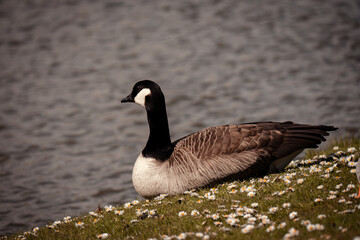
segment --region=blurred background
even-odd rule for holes
[[[360,135],[360,2],[353,0],[329,0],[325,1],[303,0],[269,0],[157,1],[124,1],[106,0],[100,1],[58,0],[0,0],[0,234],[29,230],[35,226],[42,226],[68,215],[74,216],[96,209],[98,205],[117,204],[139,198],[132,185],[131,172],[136,158],[146,143],[148,130],[145,111],[137,105],[120,104],[120,99],[128,95],[134,83],[143,79],[152,79],[161,85],[166,97],[172,140],[209,126],[256,121],[281,121],[290,120],[302,123],[335,125],[341,129],[332,136]]]

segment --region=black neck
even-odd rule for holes
[[[146,107],[147,111],[147,115],[150,132],[148,140],[146,145],[142,152],[145,157],[151,157],[161,161],[165,161],[169,158],[173,151],[173,147],[171,143],[169,128],[164,97],[160,101],[156,101],[156,105],[150,108]]]

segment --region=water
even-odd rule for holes
[[[278,121],[291,120],[302,123],[334,125],[341,128],[340,135],[349,133],[359,135],[360,97],[360,76],[359,72],[360,48],[359,5],[350,0],[317,2],[309,0],[298,2],[289,0],[268,2],[232,1],[185,1],[171,2],[127,1],[18,1],[6,0],[0,2],[0,228],[1,234],[27,230],[35,226],[41,226],[69,215],[74,216],[96,209],[98,205],[122,203],[138,198],[131,182],[131,172],[134,161],[146,142],[148,131],[145,112],[140,106],[120,103],[120,99],[128,95],[135,81],[149,78],[159,83],[166,96],[172,140],[176,139],[207,126],[254,121]]]

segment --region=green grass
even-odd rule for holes
[[[165,236],[175,239],[185,233],[188,239],[203,239],[194,235],[199,233],[212,239],[282,239],[292,227],[300,232],[293,239],[352,239],[360,234],[360,200],[354,197],[359,186],[355,173],[349,172],[356,167],[349,167],[346,158],[353,155],[352,161],[358,161],[359,157],[360,138],[343,139],[333,143],[329,148],[317,151],[307,151],[303,161],[294,161],[286,168],[285,172],[270,175],[264,178],[259,178],[238,182],[230,182],[219,185],[215,189],[205,188],[187,194],[165,197],[161,200],[155,199],[148,201],[143,200],[129,208],[122,206],[115,207],[116,210],[124,210],[124,215],[116,215],[113,210],[107,212],[104,208],[97,212],[98,217],[86,215],[70,219],[67,223],[63,220],[54,227],[42,227],[36,233],[32,231],[8,237],[8,239],[15,239],[22,235],[29,239],[97,239],[97,235],[104,233],[110,234],[107,239],[143,239],[154,238],[161,239]],[[253,209],[252,217],[255,217],[254,229],[247,233],[242,232],[246,225],[249,218],[245,218],[246,211],[245,207]],[[322,224],[323,230],[308,231],[303,221],[308,220],[313,224]],[[152,217],[144,213],[142,218],[136,214],[137,209],[156,210],[156,215]],[[225,221],[231,213],[238,213],[234,218],[239,220],[233,227]],[[249,197],[247,191],[241,192],[241,188],[251,186],[255,190],[255,196]],[[260,224],[259,215],[267,215],[270,221],[266,224]],[[215,195],[215,200],[210,200],[204,197],[208,193]],[[335,199],[328,199],[331,191],[337,191]],[[272,214],[268,212],[270,207],[278,207],[278,211]],[[230,193],[229,186],[235,184],[236,193]],[[200,212],[199,216],[191,216],[192,209]],[[356,151],[352,153],[348,152],[348,147],[355,147]],[[219,213],[219,219],[213,220],[211,215]],[[296,212],[297,216],[293,219],[288,216],[292,212]],[[75,227],[76,222],[82,222],[84,227]],[[270,232],[265,231],[270,226],[275,226],[274,230]],[[180,211],[185,211],[187,215],[179,218]],[[278,228],[279,223],[286,223],[285,228]],[[290,208],[283,207],[283,203],[291,203]],[[317,219],[320,214],[327,215],[322,219]],[[258,207],[251,207],[251,203],[258,203]],[[214,225],[216,221],[221,222],[220,226]],[[339,150],[333,150],[333,146],[338,146]],[[317,189],[318,185],[323,185],[323,189]],[[298,179],[303,179],[303,183],[298,183]],[[318,198],[323,200],[320,202],[314,202]],[[352,184],[355,188],[346,188]],[[290,183],[285,183],[286,179],[290,180]],[[333,154],[339,151],[344,153]],[[327,158],[321,157],[323,153]],[[281,194],[273,194],[280,191]],[[316,170],[312,173],[310,169]]]

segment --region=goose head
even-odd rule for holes
[[[129,102],[137,103],[138,104],[142,106],[148,111],[153,111],[155,107],[156,106],[160,106],[164,104],[165,104],[164,96],[159,85],[154,82],[150,80],[144,80],[137,82],[134,86],[131,93],[126,97],[121,100],[122,103]]]

